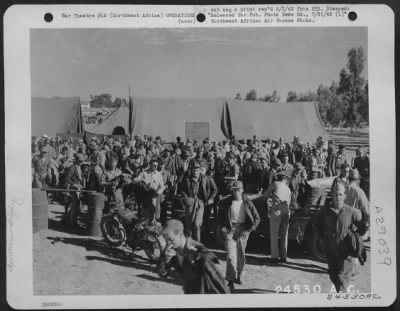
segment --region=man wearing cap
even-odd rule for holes
[[[345,147],[342,143],[341,145],[340,143],[338,152],[336,154],[335,161],[335,165],[336,175],[339,175],[340,173],[342,164],[350,164],[345,153]]]
[[[246,163],[243,168],[242,173],[244,188],[245,192],[248,193],[257,193],[259,186],[261,168],[259,163],[258,161],[258,157],[256,153],[251,154],[251,160]]]
[[[232,152],[228,152],[226,156],[227,160],[224,167],[224,177],[232,177],[237,180],[239,177],[240,172],[240,168],[238,164],[237,163],[237,156]]]
[[[201,167],[198,162],[194,162],[190,172],[184,176],[178,185],[178,193],[182,195],[185,199],[185,226],[186,234],[194,238],[195,240],[200,241],[201,226],[203,222],[204,206],[210,196],[207,187],[207,180],[201,174]]]
[[[176,175],[176,171],[174,155],[172,153],[172,149],[173,149],[170,145],[166,145],[163,150],[162,155],[165,167],[165,169],[169,171],[172,175]]]
[[[340,172],[339,176],[335,177],[332,184],[331,191],[332,192],[336,185],[337,184],[339,183],[344,185],[345,187],[346,188],[349,183],[349,177],[350,169],[350,165],[346,163],[343,163],[340,168]]]
[[[165,189],[163,178],[160,172],[157,170],[158,166],[158,158],[154,157],[150,160],[149,167],[139,174],[135,181],[142,181],[150,187],[150,189],[154,190],[154,196],[149,200],[145,200],[143,208],[143,215],[146,220],[150,223],[156,221],[156,215],[160,216],[160,203],[161,195]]]
[[[68,189],[79,190],[83,188],[83,174],[81,169],[81,165],[85,159],[84,155],[78,152],[75,156],[75,161],[73,165],[69,169],[66,178],[66,185]],[[78,214],[80,211],[80,199],[79,197],[80,193],[75,191],[70,191],[71,199],[71,206],[68,212],[66,211],[64,220],[66,220],[68,225],[73,226],[77,226],[77,222]]]
[[[362,235],[365,233],[365,225],[362,220],[362,216],[360,210],[351,207],[345,204],[345,194],[346,190],[343,184],[338,183],[332,191],[332,200],[331,204],[320,208],[312,221],[313,228],[317,235],[322,239],[326,253],[328,262],[328,272],[331,280],[334,285],[337,292],[347,292],[353,272],[353,257],[360,257],[364,260],[366,259],[365,254],[360,256],[353,246],[352,237],[357,234]]]
[[[102,165],[102,159],[100,155],[99,154],[98,147],[96,142],[92,140],[89,144],[88,147],[88,152],[89,160],[91,164],[100,163],[98,164]],[[100,159],[97,159],[98,158]],[[103,168],[104,170],[104,167]]]
[[[260,173],[260,177],[258,187],[259,190],[262,190],[265,185],[268,174],[268,173],[270,169],[269,163],[266,157],[261,156],[258,160],[259,160],[261,170]],[[269,188],[268,187],[267,185],[265,189]]]
[[[206,180],[206,187],[207,199],[204,203],[204,214],[203,221],[204,225],[210,229],[209,218],[211,214],[211,210],[212,212],[213,210],[214,218],[216,218],[217,212],[217,206],[215,201],[218,191],[216,184],[212,176],[211,176],[207,174],[208,168],[207,164],[202,163],[204,164],[201,164],[200,171],[202,178]]]
[[[289,183],[289,187],[291,190],[292,197],[291,198],[291,203],[290,205],[292,209],[299,209],[302,205],[304,199],[305,193],[305,182],[307,179],[307,174],[303,166],[300,162],[298,162],[294,164],[294,170],[293,175]]]
[[[202,147],[197,147],[195,151],[196,155],[190,160],[188,169],[190,170],[194,162],[198,162],[200,165],[201,166],[206,166],[207,168],[208,164],[207,161],[204,157],[204,148]]]
[[[171,171],[166,168],[166,166],[164,158],[160,157],[158,159],[158,169],[162,176],[164,187],[165,185],[165,189],[163,192],[160,197],[160,214],[156,213],[156,219],[161,221],[161,223],[165,223],[167,215],[167,200],[166,202],[167,197],[170,193],[172,190],[172,188],[175,183],[175,177],[177,176],[172,175]]]
[[[336,175],[336,167],[335,169],[336,161],[336,156],[334,142],[331,140],[329,140],[328,143],[327,155],[326,162],[326,166],[325,173],[327,177],[331,177]]]
[[[230,152],[226,154],[226,156],[225,161],[221,161],[223,162],[219,164],[223,166],[218,171],[218,178],[216,175],[216,178],[217,186],[221,195],[226,195],[230,193],[229,189],[227,187],[227,183],[233,180],[238,180],[239,178],[240,172],[240,168],[238,164],[237,163],[237,158],[235,154],[231,152]]]
[[[56,159],[57,155],[57,153],[53,146],[50,145],[50,139],[48,138],[44,138],[43,141],[43,147],[46,148],[47,152],[47,157],[49,160],[54,159]]]
[[[261,191],[264,192],[268,189],[271,184],[276,180],[276,176],[281,165],[281,161],[277,158],[276,158],[271,161],[271,167],[265,176],[261,181]]]
[[[277,174],[277,181],[273,182],[263,194],[253,195],[249,195],[247,199],[254,200],[263,197],[268,203],[270,222],[270,239],[271,257],[270,261],[274,263],[281,262],[285,263],[287,256],[288,230],[290,212],[291,192],[289,186],[290,177],[286,173],[282,172]]]
[[[356,151],[356,156],[353,161],[353,168],[357,169],[359,173],[360,177],[360,186],[368,197],[369,197],[369,169],[370,165],[369,162],[369,158],[367,154],[365,149],[361,147],[359,147]]]
[[[349,184],[347,190],[346,197],[344,203],[349,206],[354,208],[360,210],[362,215],[362,219],[367,227],[369,226],[370,208],[368,199],[366,195],[359,185],[360,181],[360,175],[357,169],[351,169],[349,175]]]
[[[191,154],[190,149],[186,147],[182,151],[182,153],[180,157],[178,156],[176,159],[176,168],[178,177],[183,177],[183,173],[184,174],[188,171],[191,158]]]
[[[305,166],[307,165],[307,158],[308,158],[307,154],[305,150],[305,146],[303,142],[299,141],[293,149],[293,159],[294,163],[298,162]]]
[[[291,200],[291,192],[288,186],[290,178],[285,172],[277,173],[277,181],[273,182],[263,195],[264,198],[270,198],[272,199],[270,211],[270,238],[271,258],[271,262],[286,262],[287,254],[288,230],[290,211],[289,207]],[[277,243],[279,238],[279,244]]]
[[[323,177],[324,169],[324,167],[321,161],[321,159],[319,155],[320,150],[316,148],[312,148],[312,153],[308,160],[307,170],[309,174],[307,179],[311,180],[321,178]]]
[[[121,186],[118,182],[119,178],[122,174],[121,170],[117,168],[118,160],[118,159],[115,155],[111,160],[111,165],[106,167],[108,168],[104,171],[104,185],[107,186],[106,189],[105,193],[109,200],[115,202],[117,206],[122,207],[123,205],[122,190]]]
[[[255,230],[260,222],[260,217],[253,203],[245,197],[243,197],[243,185],[241,181],[233,181],[229,186],[231,192],[230,196],[220,202],[220,208],[218,216],[218,224],[222,231],[225,242],[227,268],[226,269],[226,279],[231,290],[234,290],[234,283],[242,284],[242,276],[245,264],[245,251],[250,232]]]
[[[32,186],[33,188],[37,188],[46,187],[48,177],[51,176],[50,160],[47,155],[47,148],[43,146],[40,149],[40,154],[39,156],[35,156],[32,161],[33,173],[33,179]]]
[[[287,152],[285,152],[281,154],[282,163],[278,171],[279,172],[283,172],[291,178],[294,169],[292,164],[289,163],[289,153]]]

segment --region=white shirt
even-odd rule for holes
[[[231,219],[232,223],[238,223],[243,224],[245,221],[246,214],[245,213],[245,208],[243,202],[243,200],[234,200],[232,201],[231,210]]]
[[[289,205],[291,201],[291,192],[289,187],[283,182],[275,181],[277,182],[272,183],[263,195],[266,198],[271,197],[273,206],[277,205],[283,202],[285,202]]]
[[[148,169],[144,171],[138,176],[138,179],[143,181],[148,184],[160,194],[163,192],[165,187],[164,184],[161,172],[157,171],[152,172]]]

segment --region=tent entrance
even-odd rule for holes
[[[210,138],[210,122],[185,122],[185,137],[186,141],[188,139],[200,141],[204,140],[206,138]]]
[[[126,135],[125,133],[125,129],[123,128],[124,127],[118,126],[114,128],[112,134],[113,135]]]

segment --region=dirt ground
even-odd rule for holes
[[[64,208],[58,205],[49,205],[49,229],[33,234],[34,257],[33,267],[34,275],[34,295],[82,295],[145,294],[182,294],[181,282],[176,274],[165,279],[158,276],[157,267],[148,261],[143,251],[139,251],[134,254],[123,248],[114,248],[108,245],[100,238],[87,236],[84,229],[72,229],[59,222]],[[298,290],[302,293],[313,292],[329,292],[332,286],[327,273],[327,265],[323,263],[308,258],[301,247],[294,241],[289,243],[288,263],[277,266],[273,266],[267,262],[268,255],[266,238],[262,237],[251,237],[248,247],[247,262],[243,279],[244,285],[236,285],[235,293],[274,293],[278,290],[284,292]],[[370,261],[369,243],[367,249],[368,260],[364,266],[359,266],[359,272],[354,278],[352,290],[362,292],[370,292]],[[225,252],[220,249],[213,249],[221,260],[219,267],[222,273],[225,273]]]

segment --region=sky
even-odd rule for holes
[[[338,81],[340,70],[346,66],[348,53],[351,48],[362,46],[367,57],[367,28],[322,27],[314,28],[308,27],[288,28],[276,28],[152,29],[39,29],[31,30],[31,91],[33,97],[63,97],[78,96],[83,100],[88,100],[93,95],[108,93],[115,97],[128,98],[128,87],[131,87],[131,95],[147,97],[178,97],[189,98],[234,97],[239,92],[243,97],[251,89],[256,89],[258,98],[276,90],[284,101],[289,91],[303,92],[315,91],[320,84],[330,85],[333,80]],[[368,79],[367,66],[362,75]]]

